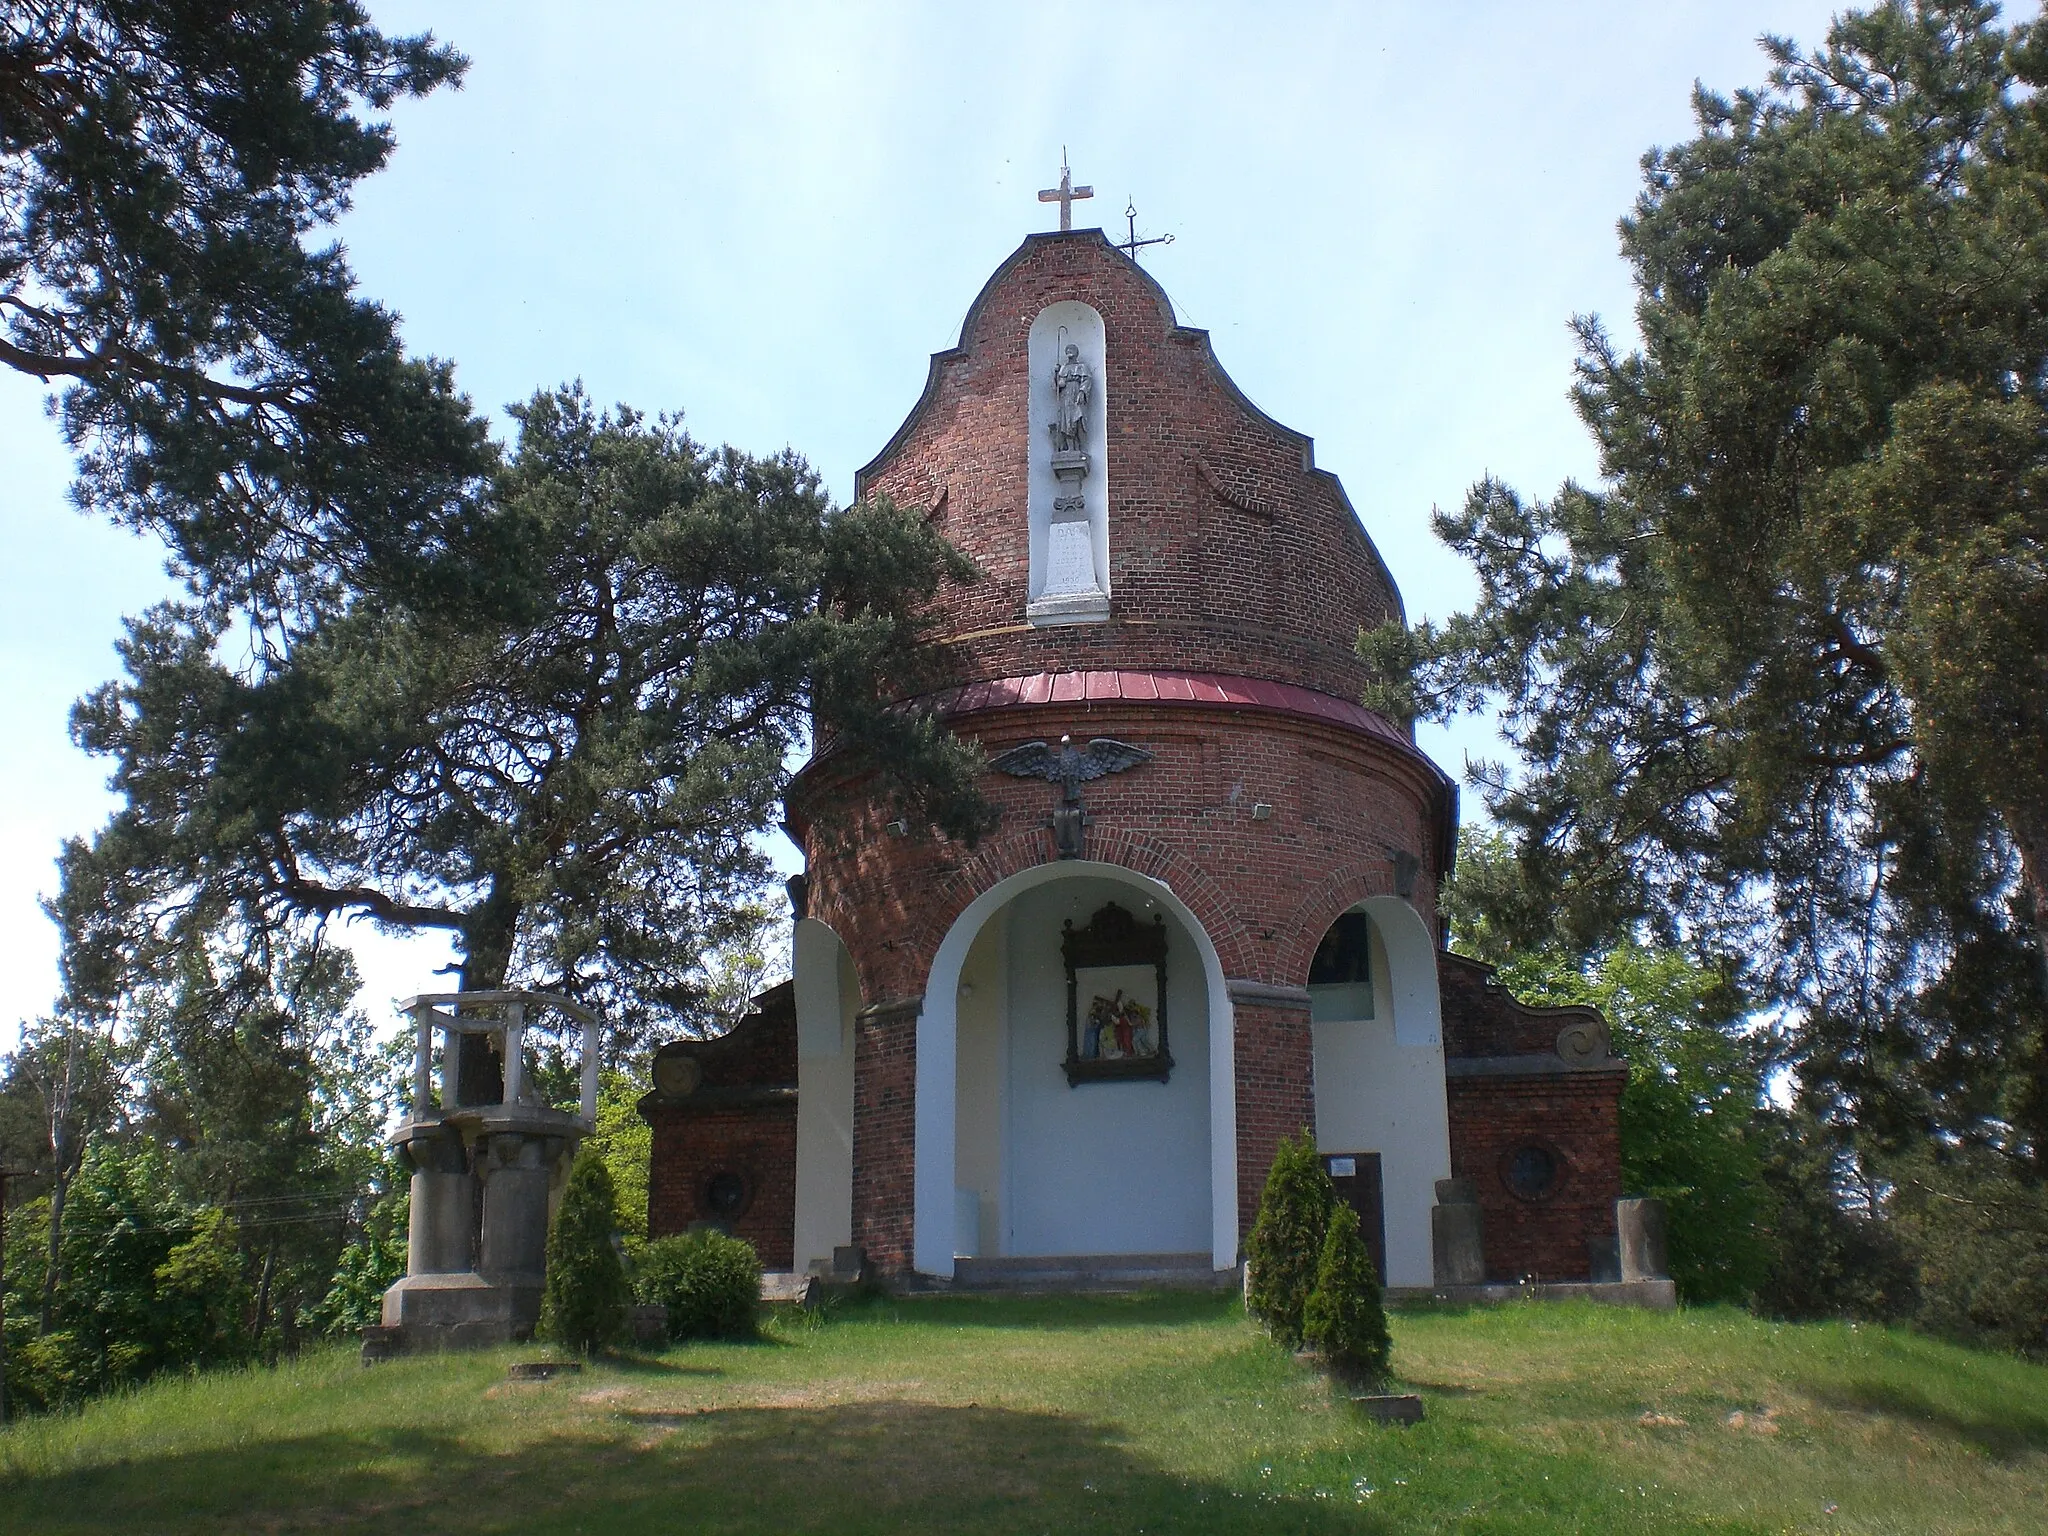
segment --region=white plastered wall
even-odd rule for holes
[[[986,923],[1021,892],[1052,881],[1094,875],[1159,901],[1183,928],[1200,963],[1207,1016],[1209,1181],[1211,1193],[1210,1239],[1213,1265],[1220,1270],[1235,1265],[1237,1254],[1235,1086],[1232,1009],[1218,956],[1198,920],[1166,884],[1117,866],[1086,861],[1064,861],[1019,872],[981,894],[957,917],[935,955],[917,1024],[913,1265],[921,1273],[950,1278],[954,1270],[957,1183],[958,985],[970,951]]]
[[[1082,929],[1107,902],[1116,902],[1148,928],[1161,913],[1160,899],[1098,876],[1080,873],[1021,892],[989,922],[1007,930],[1009,1048],[1004,1079],[1006,1190],[1003,1252],[1021,1256],[1198,1253],[1211,1248],[1208,1010],[1200,960],[1190,934],[1174,913],[1165,913],[1168,1041],[1174,1064],[1169,1079],[1069,1084],[1063,1068],[1067,1041],[1067,985],[1061,946],[1064,923]],[[962,1104],[959,1125],[967,1135],[967,1104]]]
[[[834,1247],[851,1244],[852,1154],[854,1067],[854,1016],[860,1004],[858,978],[849,953],[834,931],[820,922],[805,918],[795,926],[792,960],[798,1035],[798,1104],[794,1255],[796,1272],[804,1274],[815,1261],[830,1261]]]
[[[1005,1064],[1008,1048],[1008,926],[1000,914],[978,933],[962,968],[958,990],[956,1185],[963,1203],[972,1201],[972,1225],[956,1230],[956,1252],[992,1257],[1004,1252],[1003,1149],[1007,1141]]]
[[[1321,1020],[1312,1025],[1318,1146],[1327,1153],[1377,1152],[1381,1158],[1389,1285],[1426,1287],[1434,1282],[1430,1218],[1437,1180],[1450,1177],[1447,1105],[1435,950],[1426,926],[1411,906],[1395,897],[1381,897],[1359,904],[1372,921],[1375,1017],[1369,1020]]]

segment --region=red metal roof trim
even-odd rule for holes
[[[930,701],[942,715],[968,715],[1006,708],[1069,702],[1126,701],[1173,705],[1216,706],[1274,712],[1336,724],[1379,738],[1424,760],[1442,777],[1442,772],[1390,720],[1360,704],[1296,685],[1220,674],[1173,671],[1092,670],[1004,677],[971,684],[935,695]]]

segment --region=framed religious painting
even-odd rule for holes
[[[1112,901],[1099,909],[1082,929],[1066,922],[1061,944],[1067,980],[1067,1053],[1064,1067],[1070,1086],[1099,1081],[1168,1080],[1173,1064],[1168,1039],[1166,960],[1168,943],[1163,914],[1146,924]]]

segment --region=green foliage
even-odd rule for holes
[[[635,1243],[646,1239],[651,1155],[651,1125],[637,1112],[636,1103],[644,1090],[632,1075],[607,1067],[601,1074],[595,1132],[585,1142],[603,1159],[612,1181],[616,1203],[615,1220],[618,1231]]]
[[[1317,1266],[1314,1285],[1304,1309],[1303,1338],[1340,1378],[1365,1384],[1382,1383],[1389,1373],[1392,1347],[1384,1310],[1381,1281],[1369,1257],[1356,1211],[1340,1201],[1333,1208]]]
[[[1893,1220],[1916,1259],[1922,1298],[1916,1321],[1935,1333],[2048,1361],[2048,1187],[2015,1178],[2004,1160],[1980,1150],[1923,1151],[1885,1164],[1884,1171],[1895,1183]]]
[[[53,1408],[175,1368],[245,1360],[256,1348],[248,1270],[233,1217],[220,1207],[191,1204],[178,1194],[169,1157],[154,1144],[101,1142],[90,1148],[70,1189],[58,1249],[58,1272],[47,1329],[41,1319],[51,1204],[45,1197],[10,1213],[6,1272],[10,1402],[26,1408]]]
[[[1387,697],[1432,717],[1495,706],[1521,762],[1479,774],[1491,814],[1512,834],[1529,901],[1491,908],[1509,940],[1594,953],[1639,930],[1745,958],[1744,986],[1786,1025],[1780,1051],[1810,1112],[1895,1151],[1938,1138],[1991,1148],[2040,1174],[2048,1154],[2048,670],[2048,182],[2048,29],[1972,0],[1904,0],[1838,16],[1816,52],[1767,38],[1768,83],[1730,96],[1697,90],[1693,137],[1644,157],[1642,190],[1620,233],[1635,274],[1640,351],[1625,351],[1585,318],[1574,400],[1601,453],[1601,481],[1534,502],[1488,479],[1437,530],[1476,564],[1483,600],[1443,626],[1365,639]]]
[[[636,1265],[635,1292],[640,1301],[666,1305],[670,1338],[751,1338],[757,1330],[760,1307],[761,1263],[750,1243],[712,1230],[704,1230],[652,1240],[641,1251]]]
[[[238,1245],[235,1225],[226,1211],[206,1207],[192,1216],[191,1235],[173,1247],[152,1276],[160,1318],[155,1342],[165,1361],[200,1368],[245,1358],[254,1342],[248,1334],[254,1300]]]
[[[539,1328],[541,1336],[564,1344],[581,1353],[592,1354],[617,1340],[623,1330],[629,1289],[615,1241],[616,1196],[603,1157],[587,1146],[578,1151],[547,1239],[545,1288]]]
[[[308,1324],[321,1332],[344,1335],[381,1322],[383,1294],[404,1275],[407,1262],[410,1183],[395,1163],[387,1173],[388,1189],[370,1201],[360,1230],[343,1248],[326,1294],[308,1316]]]
[[[1794,1319],[1853,1318],[1892,1322],[1913,1319],[1921,1302],[1916,1258],[1880,1199],[1880,1192],[1859,1178],[1859,1162],[1834,1131],[1795,1109],[1792,1113],[1760,1116],[1757,1125],[1767,1214],[1765,1231],[1772,1261],[1753,1304],[1764,1315]]]
[[[0,364],[60,386],[63,430],[81,456],[80,503],[164,538],[176,568],[209,603],[233,605],[272,639],[341,580],[372,570],[414,592],[429,588],[460,524],[445,515],[490,463],[484,425],[453,387],[449,368],[405,358],[391,313],[359,295],[330,227],[348,206],[352,185],[387,162],[394,137],[376,113],[460,80],[466,61],[428,36],[391,38],[375,30],[357,1],[254,0],[231,7],[169,5],[153,0],[88,0],[81,4],[9,6],[0,52],[0,294],[6,298]]]
[[[1251,1276],[1246,1304],[1283,1346],[1299,1349],[1303,1341],[1306,1309],[1315,1281],[1336,1196],[1311,1134],[1305,1128],[1297,1138],[1282,1138],[1275,1152],[1245,1253]]]

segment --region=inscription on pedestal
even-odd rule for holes
[[[1095,576],[1093,543],[1090,526],[1085,520],[1054,522],[1048,530],[1046,576],[1043,590],[1046,595],[1092,592],[1098,590]]]

